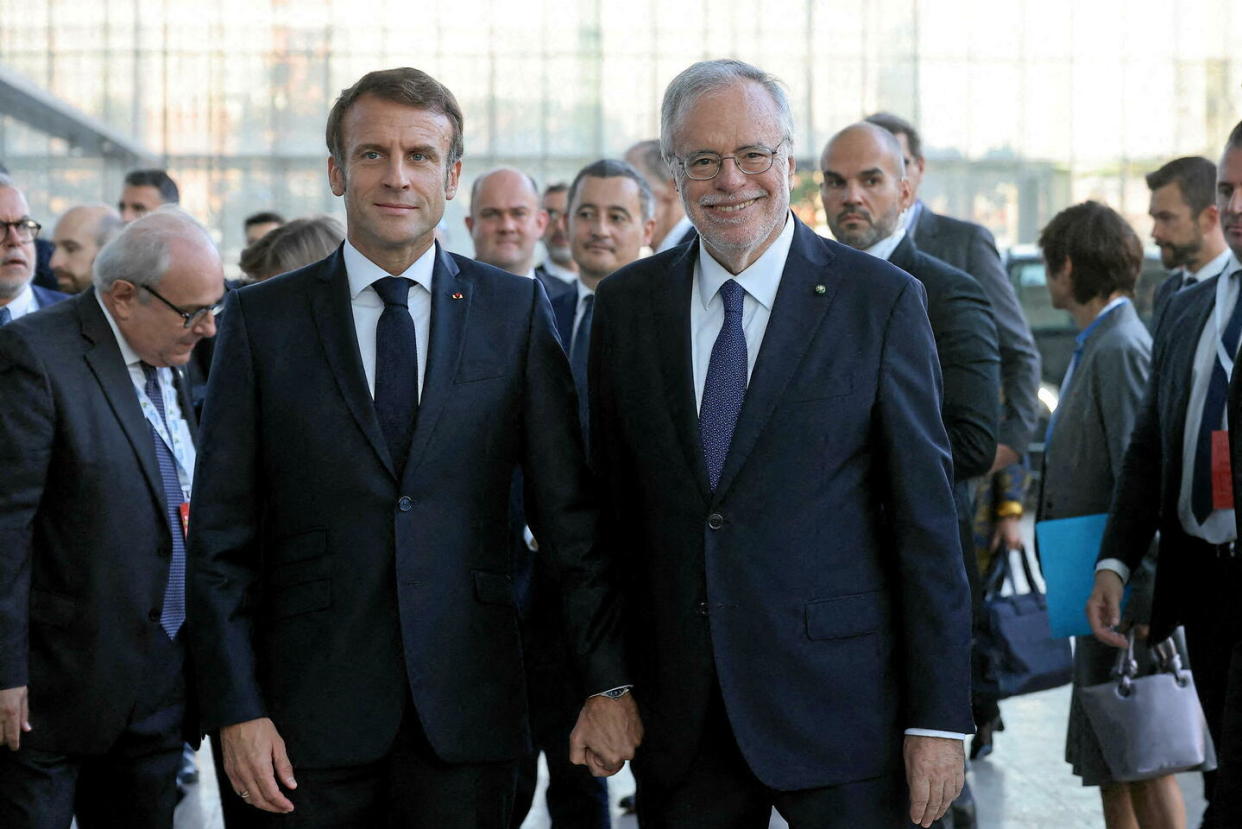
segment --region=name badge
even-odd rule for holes
[[[1232,480],[1228,436],[1228,430],[1214,430],[1211,436],[1211,473],[1213,510],[1234,509]]]

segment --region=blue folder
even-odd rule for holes
[[[1107,519],[1106,513],[1071,518],[1040,521],[1035,526],[1041,565],[1046,583],[1047,607],[1053,637],[1063,637],[1092,634],[1085,613],[1085,606],[1094,586],[1095,565]]]

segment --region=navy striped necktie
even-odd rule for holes
[[[179,480],[176,464],[171,448],[166,444],[153,424],[148,423],[154,446],[165,498],[165,515],[172,539],[172,553],[169,572],[160,619],[160,624],[170,639],[174,639],[185,619],[185,583],[186,561],[185,539],[180,514],[180,507],[184,500],[184,493]],[[168,423],[158,372],[156,368],[143,362],[142,367],[146,379],[145,393],[157,410],[166,434],[172,435]]]

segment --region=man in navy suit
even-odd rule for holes
[[[789,212],[793,125],[785,92],[774,78],[744,62],[725,60],[694,64],[671,82],[662,103],[661,142],[701,241],[636,262],[606,279],[597,291],[590,363],[591,446],[626,579],[627,627],[635,689],[646,731],[634,765],[640,821],[644,827],[765,827],[774,805],[794,827],[897,827],[912,819],[926,826],[942,815],[963,784],[963,735],[972,729],[969,696],[970,607],[955,518],[950,448],[940,414],[941,380],[921,284],[886,262],[816,236]]]
[[[37,259],[35,242],[41,228],[29,214],[29,208],[23,193],[7,174],[0,173],[0,226],[3,232],[0,242],[0,326],[33,312],[66,299],[68,295],[33,284]]]
[[[198,340],[211,335],[225,282],[219,256],[204,229],[180,212],[153,214],[133,224],[96,259],[94,288],[0,329],[0,548],[0,744],[0,826],[15,829],[68,829],[75,812],[80,826],[170,829],[177,800],[176,777],[184,739],[198,740],[186,678],[184,511],[188,507],[195,457],[195,423],[181,370]]]
[[[581,446],[572,379],[541,284],[446,252],[433,242],[446,200],[455,196],[461,167],[463,117],[452,92],[418,69],[370,72],[339,97],[328,119],[329,181],[347,209],[347,242],[321,263],[230,293],[208,388],[190,553],[190,617],[206,728],[220,730],[228,783],[274,826],[296,809],[298,826],[508,827],[516,760],[531,750],[508,521],[509,493],[515,467],[524,470],[526,516],[561,586],[567,634],[586,701],[579,716],[574,754],[600,776],[617,771],[642,736],[620,647],[620,610],[599,534],[597,504]]]

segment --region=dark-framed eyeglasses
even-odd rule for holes
[[[208,306],[204,306],[190,311],[185,310],[172,303],[150,286],[139,286],[144,290],[151,294],[180,316],[183,320],[183,327],[187,329],[192,328],[209,314],[214,318],[223,310],[223,300]]]
[[[0,221],[0,241],[7,237],[10,228],[14,230],[19,241],[24,242],[30,242],[37,238],[42,226],[30,217],[25,217],[15,221]]]
[[[726,159],[732,159],[739,170],[748,175],[757,175],[767,172],[773,165],[781,147],[789,139],[782,139],[774,149],[760,144],[742,148],[732,155],[724,156],[711,152],[698,152],[677,160],[688,178],[701,181],[710,180],[716,177],[721,170]]]

